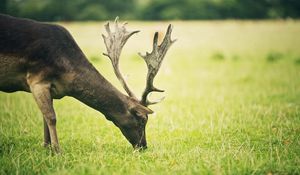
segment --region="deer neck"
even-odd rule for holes
[[[95,109],[104,114],[107,118],[111,120],[110,116],[117,116],[113,114],[122,114],[128,112],[128,97],[123,94],[118,90],[109,82],[92,66],[90,67],[78,70],[76,76],[71,84],[72,88],[70,95],[87,105]]]

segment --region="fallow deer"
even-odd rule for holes
[[[154,91],[163,92],[163,90],[158,89],[153,86],[153,81],[169,48],[176,41],[171,39],[172,26],[169,24],[165,37],[160,45],[157,44],[158,33],[154,33],[153,48],[152,52],[145,55],[140,55],[146,62],[148,69],[146,87],[142,95],[141,99],[138,99],[130,89],[119,70],[119,61],[122,49],[126,42],[131,36],[140,31],[126,31],[125,24],[120,26],[116,17],[114,31],[110,30],[109,21],[105,26],[107,36],[102,35],[104,40],[107,51],[104,55],[111,60],[115,73],[128,95],[123,94],[104,78],[88,60],[67,30],[61,26],[54,24],[49,24],[27,19],[17,18],[0,14],[0,90],[6,92],[24,91],[32,93],[37,104],[43,115],[44,129],[44,146],[50,146],[56,152],[60,151],[56,127],[56,115],[53,106],[53,99],[59,99],[65,96],[71,96],[100,112],[109,120],[115,124],[135,149],[143,149],[147,147],[145,129],[149,114],[154,112],[147,107],[158,102],[151,102],[147,100],[148,94]]]

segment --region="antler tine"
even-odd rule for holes
[[[164,90],[161,90],[155,87],[154,88],[153,82],[156,75],[167,52],[170,47],[176,40],[171,40],[172,25],[170,24],[168,27],[167,31],[163,40],[161,44],[158,47],[158,32],[155,33],[153,40],[153,49],[151,53],[146,52],[146,55],[142,55],[140,52],[139,54],[145,61],[147,65],[148,71],[147,76],[146,87],[142,95],[141,103],[146,106],[150,105],[155,104],[163,100],[164,98],[161,99],[155,102],[150,102],[147,98],[150,93],[155,91],[158,92],[164,92]]]
[[[123,87],[129,96],[134,98],[137,99],[133,92],[130,90],[119,69],[119,61],[121,52],[123,47],[129,38],[134,34],[140,32],[138,31],[127,31],[124,24],[120,27],[119,28],[118,21],[118,17],[117,16],[114,23],[115,25],[115,29],[112,33],[110,29],[110,25],[109,21],[108,23],[104,25],[108,36],[106,36],[102,34],[107,51],[107,53],[103,53],[103,55],[107,56],[111,61],[116,75]]]

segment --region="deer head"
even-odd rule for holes
[[[133,146],[134,148],[143,149],[147,147],[145,129],[148,119],[148,114],[152,114],[154,112],[147,106],[160,102],[163,98],[157,101],[153,102],[148,100],[148,95],[152,92],[164,92],[164,91],[154,87],[153,82],[156,75],[167,52],[169,48],[176,40],[171,40],[172,25],[169,25],[165,36],[161,44],[158,46],[158,32],[155,33],[153,41],[153,49],[151,53],[146,53],[145,55],[139,54],[145,61],[148,69],[146,85],[145,89],[140,99],[138,99],[130,89],[119,69],[119,61],[122,49],[125,44],[130,37],[134,34],[140,31],[127,31],[125,27],[127,23],[122,24],[124,25],[119,26],[117,17],[114,23],[115,28],[113,32],[111,31],[109,22],[104,25],[108,36],[102,35],[108,53],[102,53],[110,59],[116,76],[121,83],[128,95],[129,106],[130,112],[121,117],[120,121],[113,121],[120,129],[123,134],[127,139]]]

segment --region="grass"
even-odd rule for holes
[[[10,94],[0,92],[0,174],[146,174],[300,174],[300,78],[300,49],[300,21],[209,21],[201,22],[174,22],[174,37],[179,39],[170,50],[155,82],[156,86],[167,90],[165,101],[151,108],[157,112],[150,117],[147,127],[148,150],[140,153],[133,152],[132,148],[115,126],[104,118],[100,113],[67,96],[54,102],[58,120],[57,126],[60,143],[64,153],[59,156],[52,156],[50,151],[41,147],[42,139],[42,116],[30,94],[21,92]],[[152,36],[155,30],[163,32],[168,23],[156,22],[131,22],[128,27],[132,29],[139,29],[143,31],[131,39],[125,47],[122,56],[121,67],[124,73],[130,75],[128,79],[132,89],[140,94],[143,90],[146,71],[144,63],[135,53],[139,52],[150,51]],[[69,29],[77,42],[99,71],[121,90],[120,86],[114,75],[109,60],[100,55],[104,50],[100,33],[104,31],[99,29],[102,24],[89,22],[91,23],[61,23]]]

